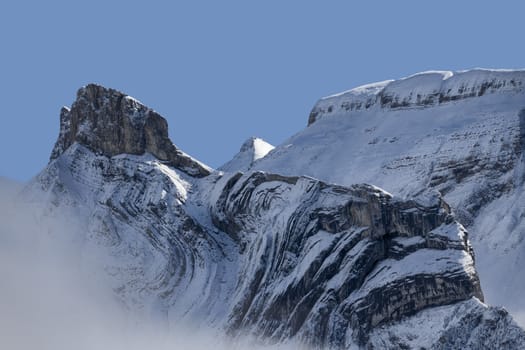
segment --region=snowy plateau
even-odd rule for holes
[[[7,234],[15,229],[7,224],[16,208],[27,209],[39,228],[37,241],[67,241],[69,265],[79,267],[82,283],[94,279],[107,286],[128,320],[150,320],[170,334],[184,325],[192,329],[207,329],[230,340],[232,348],[277,347],[300,349],[525,349],[524,312],[525,270],[525,194],[525,71],[475,69],[461,72],[425,72],[402,79],[367,85],[318,100],[309,116],[307,127],[275,148],[260,138],[249,138],[233,159],[215,171],[177,148],[168,137],[166,120],[149,107],[118,91],[93,84],[80,88],[73,106],[61,110],[59,136],[45,170],[20,188],[0,178],[2,196],[9,199],[9,208],[3,208],[2,255],[8,254],[5,244],[31,246],[34,239],[15,244]]]

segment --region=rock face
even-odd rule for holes
[[[522,204],[525,199],[525,165],[523,147],[525,143],[525,71],[500,71],[475,70],[464,72],[437,72],[423,73],[397,81],[372,84],[321,99],[314,108],[315,122],[283,143],[254,165],[252,169],[293,176],[298,174],[311,176],[325,181],[347,185],[355,183],[371,183],[397,196],[409,198],[429,190],[439,191],[451,206],[457,218],[471,233],[470,238],[477,255],[477,266],[486,299],[490,303],[507,306],[510,312],[519,315],[525,313],[525,300],[521,296],[525,290],[525,279],[523,274],[525,263],[525,208]],[[434,101],[423,105],[418,103],[418,94],[422,100]],[[390,102],[385,102],[385,96],[391,96]],[[365,101],[359,109],[357,101]]]
[[[268,344],[297,340],[316,349],[370,349],[414,347],[492,349],[506,346],[525,347],[525,333],[504,310],[485,306],[467,232],[438,192],[422,193],[409,199],[401,199],[371,185],[337,185],[305,176],[294,176],[251,170],[245,172],[211,172],[190,158],[176,159],[183,152],[170,153],[164,118],[117,91],[89,85],[81,90],[71,110],[62,110],[60,135],[48,166],[24,189],[25,197],[42,192],[47,215],[80,215],[79,240],[106,257],[104,266],[117,296],[130,309],[156,315],[169,324],[184,322],[221,329],[234,337],[249,334]],[[278,149],[254,164],[284,155]],[[411,333],[415,325],[423,330],[419,334]],[[324,124],[321,119],[308,130]],[[121,130],[113,139],[112,128]],[[487,337],[488,329],[498,331]]]
[[[345,337],[350,333],[358,344],[367,344],[369,331],[378,326],[411,315],[424,308],[454,303],[475,297],[483,299],[466,232],[454,219],[445,203],[438,197],[427,199],[425,204],[414,201],[398,201],[379,189],[365,185],[356,185],[349,188],[327,184],[310,178],[285,177],[257,172],[240,177],[232,177],[212,209],[214,223],[238,243],[246,260],[235,298],[238,300],[230,317],[229,329],[233,332],[247,328],[256,330],[264,336],[282,340],[297,336],[314,346],[349,347]]]
[[[130,97],[118,91],[93,84],[80,88],[77,94],[77,98],[70,109],[63,107],[60,116],[60,134],[51,155],[51,159],[55,159],[74,143],[78,142],[94,151],[110,157],[121,154],[141,155],[147,152],[170,165],[176,167],[193,176],[200,177],[209,175],[210,169],[201,163],[193,159],[175,147],[168,136],[168,126],[166,120],[156,112]]]
[[[25,190],[27,197],[45,191],[45,202],[39,204],[52,216],[77,218],[80,237],[74,237],[84,243],[82,255],[96,255],[104,264],[104,269],[117,298],[131,310],[148,314],[169,313],[174,323],[182,321],[184,317],[208,324],[223,316],[219,312],[228,301],[227,297],[234,285],[231,281],[235,277],[236,259],[225,259],[223,250],[229,251],[233,248],[227,237],[217,237],[213,228],[206,226],[205,220],[195,217],[193,208],[202,205],[196,201],[189,201],[189,193],[194,185],[189,181],[197,179],[149,155],[110,157],[96,153],[79,143],[75,143],[52,161]]]
[[[524,331],[511,321],[512,319],[504,309],[488,308],[475,299],[467,302],[438,307],[423,311],[413,317],[389,326],[379,326],[370,335],[369,349],[419,349],[423,348],[435,350],[458,349],[520,349],[524,346],[516,335]],[[498,341],[503,337],[508,339],[504,342]],[[421,346],[422,343],[431,345]]]

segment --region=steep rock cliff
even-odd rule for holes
[[[239,243],[244,262],[241,266],[241,288],[237,288],[235,297],[238,301],[230,319],[229,329],[233,330],[253,328],[265,336],[281,340],[298,335],[305,341],[317,346],[331,346],[344,349],[346,334],[353,334],[353,339],[361,344],[367,343],[369,331],[379,325],[408,316],[428,307],[453,303],[475,297],[483,299],[466,232],[453,218],[448,207],[439,197],[425,198],[425,205],[417,201],[399,201],[377,188],[366,185],[355,185],[349,188],[327,184],[311,178],[286,177],[256,172],[241,177],[233,176],[212,209],[214,223]]]

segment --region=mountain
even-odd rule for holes
[[[286,141],[262,161],[257,163],[255,169],[275,172],[286,175],[301,174],[344,185],[363,182],[371,183],[404,198],[410,198],[429,190],[441,193],[460,221],[471,232],[470,236],[477,258],[477,267],[488,302],[508,307],[518,317],[525,311],[523,267],[525,263],[525,244],[523,240],[525,229],[523,199],[525,174],[523,152],[525,141],[525,71],[476,70],[462,72],[426,72],[396,81],[388,81],[364,86],[319,100],[311,112],[308,127]]]
[[[243,143],[241,147],[239,152],[229,161],[223,165],[217,170],[219,170],[227,172],[244,171],[248,170],[257,160],[261,159],[274,149],[274,146],[268,143],[262,139],[255,137],[251,137]]]
[[[408,112],[407,121],[400,123],[406,110],[424,112],[441,106],[412,106],[413,101],[396,89],[381,92],[393,83],[384,84],[379,88],[364,89],[377,98],[366,110],[376,111],[357,118],[331,106],[334,101],[353,99],[356,91],[319,102],[310,119],[311,125],[288,142],[267,153],[272,146],[252,138],[242,148],[239,155],[217,172],[178,149],[167,137],[167,124],[162,116],[123,93],[92,84],[80,89],[71,108],[62,108],[59,136],[47,167],[23,189],[22,200],[41,204],[45,217],[75,217],[77,241],[82,242],[79,256],[95,256],[118,298],[131,311],[161,320],[167,324],[187,323],[217,329],[235,338],[249,334],[262,343],[285,343],[292,340],[316,348],[342,349],[355,348],[469,348],[473,349],[516,348],[525,346],[525,333],[504,309],[486,306],[474,258],[467,231],[458,220],[470,213],[470,207],[451,207],[446,200],[451,192],[426,191],[428,184],[417,191],[390,189],[396,196],[372,185],[360,184],[359,171],[372,174],[375,166],[394,153],[396,143],[417,145],[416,139],[375,142],[377,152],[369,151],[371,171],[363,156],[353,164],[344,163],[360,151],[349,146],[359,144],[358,134],[387,135],[389,126],[396,125],[391,134],[401,133],[401,126],[413,124],[416,117]],[[484,88],[484,95],[511,99],[499,83]],[[328,173],[347,179],[346,184],[334,184]],[[385,121],[369,132],[360,128],[378,121]],[[464,125],[459,112],[446,118]],[[423,120],[417,132],[429,127],[428,120]],[[408,181],[392,170],[397,182]],[[381,103],[383,95],[393,96],[390,102]],[[449,111],[459,102],[451,98]],[[407,129],[407,139],[417,130]],[[431,74],[449,80],[449,75]],[[387,113],[397,113],[393,122]],[[306,176],[317,172],[320,179]],[[479,110],[479,104],[468,111]],[[323,149],[333,154],[322,155]]]

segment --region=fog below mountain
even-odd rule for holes
[[[221,336],[219,330],[207,329],[196,329],[184,324],[167,324],[124,308],[104,280],[104,274],[97,263],[97,259],[79,259],[79,250],[82,243],[73,241],[71,217],[60,222],[48,220],[40,208],[14,201],[14,194],[22,187],[17,184],[0,178],[0,348],[13,350],[24,349],[54,350],[67,349],[99,349],[128,350],[151,349],[162,350],[195,349],[199,350],[244,349],[247,342],[238,341],[234,344]],[[263,348],[286,349],[281,346]],[[255,348],[250,342],[249,348]]]

